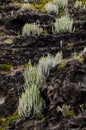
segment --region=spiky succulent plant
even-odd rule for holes
[[[31,65],[25,69],[24,74],[25,83],[24,85],[25,93],[24,91],[19,99],[19,103],[18,112],[20,116],[25,116],[30,117],[28,116],[33,116],[38,113],[41,113],[42,110],[45,106],[45,102],[41,96],[40,94],[39,87],[45,79],[47,75],[48,76],[49,75],[49,71],[56,65],[60,63],[62,59],[62,53],[60,52],[61,53],[57,53],[56,56],[52,56],[48,54],[48,56],[46,57],[42,57],[39,61],[38,65],[34,65],[34,66]]]
[[[58,7],[54,4],[51,2],[47,2],[49,3],[45,4],[45,8],[48,13],[54,13],[58,14]]]
[[[82,1],[76,0],[74,7],[77,8],[81,8],[82,6]]]
[[[27,23],[23,26],[22,33],[22,35],[25,36],[33,36],[38,35],[39,36],[42,32],[43,30],[38,24],[34,23],[29,23],[31,24]]]
[[[54,21],[54,26],[52,27],[52,31],[56,33],[63,32],[73,32],[73,19],[72,19],[67,15],[63,16],[60,17],[62,18],[57,18],[55,22]]]
[[[68,0],[54,0],[52,1],[54,5],[55,4],[57,6],[59,7],[57,8],[63,8],[68,7]]]
[[[31,2],[29,3],[39,2],[41,0],[24,0],[24,2]]]
[[[38,72],[38,70],[37,66],[32,66],[32,65],[28,67],[27,67],[24,72],[25,83],[24,86],[25,92],[23,93],[22,94],[19,100],[19,104],[18,111],[20,116],[28,116],[28,117],[32,115],[35,115],[36,113],[40,113],[42,108],[43,106],[44,108],[44,103],[45,105],[44,101],[40,95],[39,87],[38,87],[41,83],[41,78]]]
[[[80,0],[81,1],[77,0],[76,1],[74,5],[75,8],[78,9],[76,8],[81,8],[86,9],[86,2],[83,2],[83,0],[82,1]]]
[[[31,4],[29,3],[23,3],[21,9],[23,11],[30,10],[31,8]]]
[[[50,70],[58,64],[61,63],[62,59],[62,52],[57,53],[55,56],[52,56],[48,54],[48,56],[47,57],[43,57],[39,60],[38,69],[40,71],[38,71],[41,77],[45,79],[49,74]]]

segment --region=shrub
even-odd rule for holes
[[[33,36],[38,35],[38,36],[42,33],[43,29],[37,24],[33,23],[28,24],[30,23],[26,23],[23,27],[22,34],[24,36]]]
[[[31,2],[29,3],[39,2],[41,0],[24,0],[24,2]]]
[[[86,1],[81,0],[83,1],[76,0],[74,7],[77,8],[81,8],[85,9],[86,7]]]
[[[24,11],[31,9],[31,4],[27,3],[26,3],[22,4],[21,10],[22,9]]]
[[[45,4],[45,8],[48,13],[57,13],[58,15],[58,7],[57,6],[50,2],[47,2],[49,3]]]
[[[58,5],[58,8],[64,8],[68,7],[68,0],[53,0],[53,5],[54,3],[57,7]]]
[[[82,6],[82,1],[76,0],[74,7],[77,8],[81,8]]]
[[[69,16],[65,15],[67,16],[61,16],[61,18],[57,18],[55,22],[54,21],[54,26],[52,28],[52,32],[58,33],[61,32],[73,32],[74,31],[73,28],[73,18],[72,20]]]
[[[57,56],[52,56],[48,54],[48,56],[46,57],[42,57],[39,61],[38,67],[39,73],[41,77],[41,78],[45,79],[49,74],[50,70],[58,64],[61,63],[62,59],[62,52],[60,52],[55,55]]]
[[[62,53],[60,52],[59,54],[58,52],[56,56],[50,56],[49,53],[47,57],[42,57],[39,61],[38,65],[37,66],[35,65],[33,66],[31,65],[26,68],[23,75],[24,75],[25,82],[24,86],[25,92],[24,91],[19,99],[19,105],[18,110],[19,116],[28,116],[26,117],[37,115],[35,114],[41,113],[42,109],[45,107],[45,103],[40,94],[39,87],[45,79],[47,75],[48,76],[49,75],[49,71],[56,65],[60,63],[62,58]]]
[[[39,87],[37,86],[39,86],[41,82],[40,75],[39,77],[37,66],[32,66],[32,65],[29,67],[27,67],[24,73],[25,81],[24,88],[25,86],[25,92],[23,93],[22,94],[19,100],[19,104],[18,111],[20,116],[28,116],[28,117],[32,115],[32,116],[38,113],[41,113],[42,108],[43,108],[45,103],[44,102],[44,101],[40,95]]]
[[[35,66],[29,65],[31,66],[27,66],[23,74],[24,76],[25,81],[24,88],[30,87],[32,84],[36,84],[38,86],[40,82],[40,77],[38,73],[37,66]]]

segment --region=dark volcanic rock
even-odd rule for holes
[[[38,63],[40,57],[45,56],[49,53],[54,55],[61,50],[63,54],[63,58],[67,58],[67,61],[64,67],[59,69],[59,65],[52,69],[49,76],[46,80],[46,83],[41,86],[40,89],[41,95],[44,99],[46,103],[46,107],[43,112],[44,116],[44,122],[39,121],[39,122],[33,120],[31,123],[25,118],[20,118],[11,123],[6,130],[45,130],[86,130],[86,54],[83,55],[84,60],[83,62],[73,59],[74,53],[78,53],[82,51],[86,46],[86,10],[80,10],[72,9],[74,2],[71,4],[69,4],[69,8],[71,8],[69,11],[70,14],[74,19],[75,32],[69,33],[64,33],[52,34],[52,24],[55,19],[56,15],[51,15],[44,13],[37,13],[29,10],[27,11],[22,11],[18,6],[14,5],[0,6],[0,65],[9,63],[13,65],[13,68],[23,66],[31,59],[32,64]],[[4,76],[0,73],[0,117],[6,117],[12,114],[17,110],[19,97],[23,90],[22,86],[24,81],[22,74],[23,68],[18,71],[12,75],[12,73]],[[45,33],[39,36],[32,37],[28,37],[24,38],[20,36],[23,26],[26,22],[31,23],[33,22],[40,23],[40,26],[48,32],[48,34]],[[68,117],[63,116],[62,109],[63,105],[69,105],[74,112],[74,116]],[[7,38],[9,41],[9,38],[14,41],[12,43],[6,42]],[[70,61],[69,58],[73,58]],[[27,122],[27,125],[23,124]],[[17,37],[19,34],[20,38]],[[80,105],[83,106],[81,109]]]
[[[84,60],[83,62],[76,60],[72,59],[71,61],[68,61],[62,69],[63,70],[58,70],[58,66],[57,66],[52,70],[51,71],[49,77],[47,77],[46,83],[40,88],[41,94],[45,101],[47,106],[46,107],[44,111],[44,114],[45,118],[43,122],[41,121],[37,122],[37,121],[28,121],[28,119],[22,119],[17,120],[10,125],[12,126],[9,126],[9,130],[31,130],[44,130],[42,129],[49,130],[64,130],[65,127],[65,130],[85,130],[86,128],[86,54],[83,55]],[[58,106],[61,107],[65,104],[68,105],[74,110],[74,114],[76,114],[72,117],[68,117],[62,115],[64,114],[59,110],[58,111]],[[83,104],[83,108],[84,109],[80,110],[80,105]],[[29,123],[26,124],[28,125],[23,126],[23,124],[25,121]],[[22,123],[20,122],[23,121]]]
[[[32,37],[18,39],[18,38],[11,44],[1,44],[0,47],[0,60],[1,64],[9,62],[8,63],[15,65],[13,66],[22,65],[28,62],[30,58],[32,61],[32,63],[34,63],[38,62],[39,58],[44,55],[47,55],[49,53],[55,55],[58,51],[62,51],[63,53],[64,58],[71,56],[71,54],[75,52],[79,52],[84,49],[85,45],[86,47],[85,35],[86,37],[86,33],[85,31],[81,31],[73,34],[67,34],[51,35],[40,35],[42,36],[32,38]],[[61,42],[62,40],[62,45],[60,44]],[[77,41],[78,40],[80,41]],[[74,45],[71,45],[72,44]]]
[[[51,72],[49,76],[46,81],[46,85],[44,85],[43,91],[46,92],[46,96],[50,101],[50,107],[53,103],[53,105],[57,106],[64,103],[67,104],[79,105],[80,104],[86,103],[86,54],[85,57],[83,58],[85,58],[84,62],[80,62],[76,60],[69,61],[65,66],[66,67],[63,67],[61,71],[58,70],[58,66],[53,70]]]
[[[17,110],[18,104],[18,99],[22,91],[22,86],[24,82],[23,77],[21,72],[17,72],[16,74],[12,76],[13,75],[3,76],[0,75],[0,96],[5,97],[5,99],[4,103],[0,104],[0,117],[6,117],[14,112],[15,112],[16,108]]]
[[[73,130],[71,129],[78,130],[81,126],[83,130],[86,129],[86,54],[84,54],[84,62],[80,62],[76,60],[71,60],[73,61],[67,62],[67,64],[61,69],[63,70],[58,70],[58,66],[55,67],[51,72],[49,76],[46,81],[46,83],[41,89],[42,97],[43,95],[44,99],[48,105],[49,109],[49,112],[45,112],[46,116],[48,116],[47,121],[48,119],[48,124],[49,128],[47,129],[52,130],[63,130],[65,126],[65,129],[68,130]],[[76,116],[72,120],[70,119],[69,118],[64,120],[62,117],[62,114],[57,111],[58,106],[63,106],[61,105],[66,104],[71,106],[74,110],[74,112]],[[79,105],[84,104],[85,108],[84,114],[82,111],[81,112],[82,112],[84,116],[84,118],[80,112]],[[52,117],[54,118],[56,119],[52,119]],[[81,114],[80,115],[80,116],[77,115]],[[54,120],[55,124],[53,122]],[[56,123],[57,122],[59,123]],[[50,125],[51,124],[53,125]]]

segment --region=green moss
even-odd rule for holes
[[[11,38],[4,40],[4,43],[12,44],[13,43],[13,39],[9,39]]]
[[[7,71],[3,71],[0,73],[4,76],[7,75]]]
[[[64,10],[63,9],[59,9],[59,14],[58,12],[59,17],[63,16],[64,14]]]
[[[84,60],[84,58],[82,57],[78,57],[76,58],[79,62],[83,62]]]
[[[5,126],[7,126],[12,123],[12,122],[18,118],[19,117],[13,116],[11,116],[7,118],[5,122]]]
[[[38,4],[37,2],[33,3],[34,9],[38,10],[42,10],[40,11],[45,12],[45,8],[44,7],[46,3],[50,1],[51,0],[40,0],[40,2]]]
[[[29,62],[24,65],[26,67],[24,68],[31,66],[31,63]]]
[[[22,6],[22,4],[21,3],[17,3],[17,5],[20,9]]]
[[[0,118],[0,126],[3,126],[5,123],[5,118]]]
[[[6,127],[7,126],[15,120],[19,118],[17,110],[14,114],[13,112],[13,115],[9,116],[6,118],[0,118],[0,124],[1,128]],[[2,129],[0,129],[0,130],[4,130]]]
[[[70,47],[74,46],[74,43],[68,43],[67,46]]]
[[[74,115],[75,117],[74,110],[69,110],[66,114],[67,117],[74,117]]]
[[[37,120],[38,121],[43,119],[43,114],[42,113],[38,113],[37,115],[36,113],[35,120]]]
[[[82,0],[82,5],[86,5],[86,0]]]
[[[4,32],[0,32],[0,36],[4,36],[6,34]]]
[[[62,108],[60,108],[62,112],[63,116],[63,117],[70,118],[74,117],[75,115],[74,111],[71,107],[70,105],[64,104],[63,104]]]
[[[7,63],[3,64],[0,65],[0,70],[6,71],[10,71],[12,68],[12,64],[7,64],[9,63],[5,64]]]
[[[42,34],[45,35],[49,34],[48,33],[48,31],[47,30],[43,30]]]
[[[74,0],[70,0],[68,1],[72,4],[74,4]]]
[[[86,20],[86,15],[84,14],[85,15],[81,15],[80,18],[82,20]]]
[[[6,130],[1,126],[0,126],[0,130]]]
[[[67,60],[65,59],[63,59],[62,63],[58,65],[57,70],[60,71],[64,68]]]
[[[58,65],[57,70],[60,71],[63,69],[64,65],[63,64],[59,64],[61,65]]]

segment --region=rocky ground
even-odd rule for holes
[[[1,121],[0,124],[2,128],[3,126],[7,130],[46,130],[86,130],[86,51],[82,52],[86,46],[86,10],[81,9],[77,10],[71,7],[71,4],[69,4],[69,11],[70,15],[74,18],[74,25],[76,29],[74,33],[66,33],[52,34],[52,21],[54,21],[56,16],[52,14],[41,13],[37,13],[33,11],[21,11],[19,6],[10,4],[5,7],[1,5],[0,8],[0,117]],[[40,92],[46,103],[46,107],[43,113],[44,119],[37,121],[33,119],[23,118],[19,118],[9,123],[9,126],[5,127],[3,123],[2,119],[6,118],[12,115],[16,111],[18,106],[19,98],[23,90],[24,78],[22,74],[27,63],[31,60],[32,64],[37,63],[42,56],[46,56],[49,53],[53,55],[62,50],[63,55],[63,59],[64,59],[62,64],[57,66],[51,70],[50,74],[47,78],[45,83],[40,87]],[[28,22],[30,23],[33,22],[40,22],[41,26],[42,27],[48,31],[40,36],[31,37],[27,37],[23,38],[21,35],[23,25]],[[69,113],[64,113],[63,109],[69,108]],[[79,58],[75,58],[77,54],[81,56]]]

